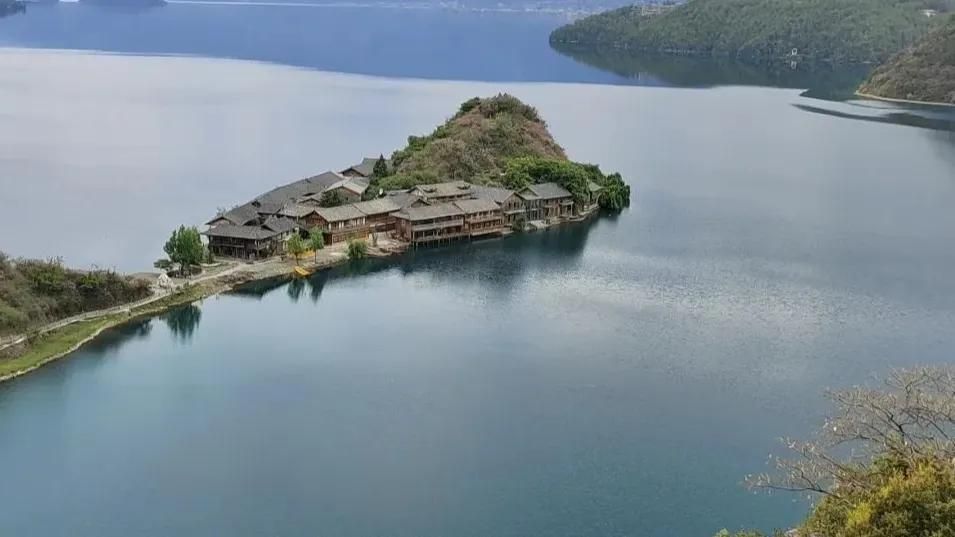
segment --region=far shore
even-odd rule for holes
[[[885,97],[856,91],[855,94],[856,96],[868,99],[880,101],[907,104],[911,104],[928,106],[951,107],[949,108],[955,107],[955,103],[951,103],[928,101],[923,101]]]

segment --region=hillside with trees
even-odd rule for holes
[[[955,104],[955,15],[951,15],[943,26],[928,35],[911,48],[900,53],[874,71],[859,89],[859,93],[878,97],[950,104]]]
[[[26,259],[14,260],[0,252],[0,335],[21,332],[73,315],[135,301],[150,296],[149,284],[145,281],[123,276],[111,270],[80,271],[68,269],[57,259],[47,261]]]
[[[685,4],[662,10],[652,10],[639,6],[626,7],[588,17],[557,29],[551,35],[551,44],[619,48],[625,50],[687,55],[730,57],[750,63],[764,64],[795,59],[808,62],[849,63],[880,63],[920,38],[932,28],[940,17],[928,17],[922,10],[932,8],[950,9],[947,0],[691,0]]]
[[[473,98],[463,103],[452,117],[427,136],[409,136],[407,146],[394,152],[386,174],[373,177],[371,191],[407,189],[422,184],[459,180],[490,186],[501,186],[517,190],[532,183],[557,182],[582,199],[586,196],[587,181],[591,180],[605,188],[604,203],[606,208],[619,209],[629,204],[630,189],[618,174],[605,175],[597,166],[569,161],[562,147],[553,138],[537,110],[510,95],[502,94],[489,98]]]

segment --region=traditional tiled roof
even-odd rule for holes
[[[391,200],[398,205],[400,209],[404,209],[420,201],[424,203],[424,200],[418,196],[406,191],[401,191],[396,193],[387,195],[387,199]]]
[[[262,225],[262,227],[280,233],[286,233],[298,228],[297,224],[292,220],[288,218],[276,217],[273,216],[268,218]]]
[[[397,211],[401,209],[401,206],[393,200],[386,197],[352,204],[352,206],[361,212],[367,215],[374,215],[385,214]]]
[[[417,193],[426,198],[442,198],[458,196],[470,193],[473,185],[464,181],[454,181],[450,182],[418,185],[411,191]]]
[[[279,215],[295,219],[303,218],[316,211],[317,207],[314,206],[304,205],[297,203],[290,203],[285,205],[279,213]]]
[[[348,190],[359,195],[363,194],[370,184],[365,178],[345,178],[326,187],[326,192],[340,188]]]
[[[592,181],[588,181],[588,190],[591,192],[598,192],[604,189],[602,186]]]
[[[260,226],[253,226],[226,224],[221,224],[201,233],[211,237],[219,237],[234,238],[250,240],[262,240],[274,237],[282,233],[282,232],[266,229]]]
[[[353,205],[341,205],[343,206],[331,207],[324,207],[316,208],[315,211],[319,216],[327,222],[336,222],[354,219],[364,218],[365,214],[356,209]]]
[[[464,213],[469,214],[492,211],[500,211],[500,206],[492,200],[486,199],[466,199],[451,202],[456,206],[464,212]]]
[[[532,192],[539,199],[544,199],[544,200],[570,197],[573,195],[558,184],[550,182],[552,183],[541,183],[528,186],[522,193],[528,191]]]
[[[503,188],[474,185],[472,188],[473,193],[476,198],[488,199],[500,204],[505,202],[510,197],[514,195],[514,191]]]
[[[273,215],[277,214],[281,211],[285,204],[284,202],[274,201],[259,201],[257,200],[250,203],[255,207],[256,211],[259,215]]]
[[[370,157],[364,157],[360,163],[351,166],[340,172],[343,174],[352,171],[364,177],[370,177],[374,171],[374,167],[378,160],[378,158]]]
[[[208,225],[222,225],[226,223],[237,225],[244,225],[252,222],[258,219],[259,215],[256,207],[251,204],[246,204],[234,208],[222,214],[218,215],[214,218],[206,223]]]
[[[415,207],[409,207],[395,214],[396,217],[413,221],[416,221],[454,216],[463,216],[464,212],[453,203],[442,203],[438,204]]]

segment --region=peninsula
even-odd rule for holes
[[[859,94],[864,96],[892,100],[924,102],[938,104],[955,105],[955,15],[951,15],[942,26],[926,36],[912,47],[900,53],[874,71],[859,89]]]
[[[505,94],[465,101],[451,118],[427,136],[410,136],[406,147],[394,152],[390,158],[368,158],[338,171],[329,171],[281,185],[210,219],[205,230],[181,226],[163,247],[169,257],[156,263],[165,272],[136,279],[111,273],[67,270],[58,262],[0,259],[0,381],[20,376],[71,352],[107,328],[191,302],[254,280],[300,275],[368,255],[390,256],[409,248],[506,235],[587,219],[605,211],[618,211],[630,204],[630,188],[617,173],[604,174],[597,166],[572,162],[551,136],[537,110]]]
[[[789,0],[691,0],[679,5],[630,6],[587,17],[557,29],[550,36],[551,44],[557,48],[604,47],[640,52],[733,58],[745,63],[762,64],[801,62],[838,64],[861,63],[880,63],[920,38],[937,24],[937,4],[948,5],[944,0],[937,2],[914,0],[805,0],[797,2]]]

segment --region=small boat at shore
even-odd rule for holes
[[[306,277],[311,275],[313,271],[311,271],[300,266],[295,266],[293,269],[293,274],[300,277]]]

